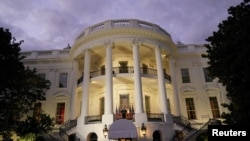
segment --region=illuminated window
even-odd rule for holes
[[[196,115],[195,110],[194,102],[193,98],[187,98],[185,99],[186,101],[186,105],[188,117],[189,120],[194,119],[196,119]]]
[[[185,68],[181,69],[182,82],[185,83],[190,83],[190,81],[189,70],[186,68]]]
[[[56,124],[62,124],[64,122],[65,108],[65,103],[57,103],[56,115],[55,120]]]
[[[104,103],[104,97],[103,97],[101,98],[100,99],[100,113],[101,115],[104,114],[104,110],[105,104],[104,106],[105,101]]]
[[[67,83],[68,75],[67,73],[60,73],[59,87],[62,88],[66,88],[67,87]]]
[[[170,114],[171,112],[170,101],[167,97],[167,105],[168,105],[167,109]]]
[[[217,98],[215,97],[209,97],[211,109],[212,110],[213,118],[220,118],[219,106],[218,105]]]
[[[146,113],[150,113],[150,97],[149,96],[145,96],[145,101]]]
[[[129,108],[129,95],[127,94],[123,95],[120,95],[120,108]]]

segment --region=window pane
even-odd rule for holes
[[[212,110],[213,118],[220,118],[219,106],[218,105],[217,98],[215,97],[209,97],[211,109]]]
[[[212,78],[209,76],[209,72],[208,72],[207,68],[203,68],[205,79],[206,82],[212,82]]]
[[[146,113],[150,113],[150,97],[149,96],[145,96],[145,101]]]
[[[100,113],[101,115],[104,114],[104,108],[105,104],[104,106],[105,101],[104,103],[104,97],[103,97],[101,98],[100,99]]]
[[[128,73],[128,65],[127,67],[128,63],[127,61],[120,61],[119,64],[120,64],[119,71],[121,73]]]
[[[120,95],[120,109],[124,108],[128,109],[129,107],[129,95]]]
[[[61,73],[60,76],[59,87],[62,88],[66,88],[67,86],[67,78],[68,74],[66,73]]]
[[[181,69],[182,82],[185,83],[190,83],[190,79],[189,72],[187,68],[185,68]]]
[[[196,115],[195,110],[193,98],[187,98],[185,99],[186,101],[186,105],[187,109],[188,119],[196,119]]]
[[[56,116],[56,122],[55,120],[56,124],[62,124],[64,121],[65,107],[65,103],[57,103]]]

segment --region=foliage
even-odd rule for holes
[[[207,54],[202,56],[208,59],[209,69],[210,75],[214,78],[218,78],[221,83],[226,86],[227,96],[230,101],[231,102],[227,104],[225,103],[222,105],[230,111],[227,113],[223,113],[221,117],[225,119],[225,124],[249,124],[250,114],[250,109],[249,111],[250,103],[250,93],[249,89],[250,79],[250,56],[249,58],[250,50],[250,4],[249,0],[245,0],[238,5],[233,7],[228,8],[229,17],[218,25],[219,28],[217,32],[213,32],[213,35],[205,39],[210,43],[206,45],[207,50]]]
[[[49,116],[49,115],[42,113],[36,116],[28,116],[26,120],[20,122],[20,126],[17,129],[17,134],[21,136],[30,135],[28,134],[32,133],[36,136],[35,137],[40,136],[44,133],[47,133],[52,130],[52,125],[54,125],[54,119]]]
[[[45,96],[46,92],[45,91],[50,88],[50,82],[40,77],[37,73],[35,69],[31,70],[30,68],[26,68],[23,64],[21,60],[25,58],[20,54],[20,46],[23,41],[17,42],[8,29],[0,28],[0,83],[0,127],[0,134],[6,139],[10,139],[11,133],[17,129],[23,114],[24,116],[28,111],[32,110],[33,103],[41,100],[45,100]]]

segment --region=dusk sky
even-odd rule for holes
[[[94,24],[108,20],[115,19],[137,19],[157,24],[170,33],[174,42],[180,41],[185,44],[201,44],[206,43],[205,39],[209,36],[211,36],[213,32],[218,30],[218,24],[228,17],[228,7],[237,5],[243,0],[1,0],[0,5],[0,27],[8,28],[17,41],[24,40],[21,46],[22,51],[41,50],[64,49],[68,44],[73,45],[75,38],[86,28]]]

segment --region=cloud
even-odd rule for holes
[[[179,41],[186,43],[204,43],[206,38],[216,30],[219,23],[227,17],[227,9],[231,6],[239,4],[239,1],[231,0],[179,0],[127,0],[94,0],[90,1],[68,0],[41,0],[12,0],[10,1],[1,1],[0,6],[0,26],[9,28],[10,30],[16,38],[25,41],[22,45],[22,50],[38,50],[61,49],[67,46],[67,44],[73,44],[75,39],[85,28],[106,20],[115,19],[138,19],[154,23],[160,26],[170,33],[174,42]]]

